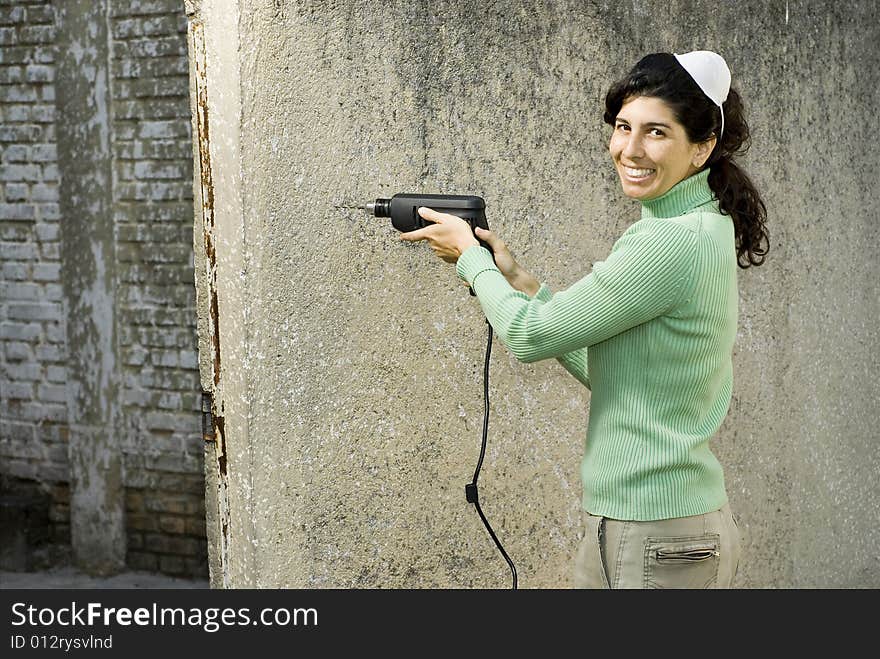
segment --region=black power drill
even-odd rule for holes
[[[374,201],[354,208],[361,209],[377,217],[390,217],[394,228],[401,232],[410,232],[434,224],[424,219],[418,214],[418,208],[427,207],[437,211],[458,216],[467,222],[481,246],[492,252],[490,245],[477,237],[474,229],[478,227],[488,230],[488,225],[485,214],[485,203],[482,197],[470,195],[417,194],[397,193],[390,198],[379,198]],[[470,294],[476,295],[471,287]]]

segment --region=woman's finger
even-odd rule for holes
[[[416,230],[402,233],[399,239],[406,241],[417,241],[424,240],[429,238],[429,232],[434,226],[429,226]]]
[[[443,214],[432,209],[427,207],[419,207],[417,210],[418,213],[422,218],[432,222],[438,222],[442,221]]]

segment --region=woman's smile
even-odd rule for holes
[[[646,181],[652,177],[656,173],[656,169],[638,168],[629,167],[624,165],[622,167],[626,178],[635,183],[641,183]]]

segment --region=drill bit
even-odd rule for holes
[[[360,210],[375,216],[388,217],[387,200],[379,200],[359,205],[352,205],[338,204],[334,206],[336,209],[353,210]],[[385,206],[382,206],[381,202],[386,202]],[[381,207],[377,210],[377,206]]]

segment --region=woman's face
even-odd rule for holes
[[[640,96],[626,99],[617,116],[609,145],[610,154],[615,165],[625,194],[632,198],[644,201],[661,196],[679,182],[698,172],[708,158],[715,143],[715,137],[703,143],[690,143],[683,126],[676,120],[670,107],[661,98]]]

